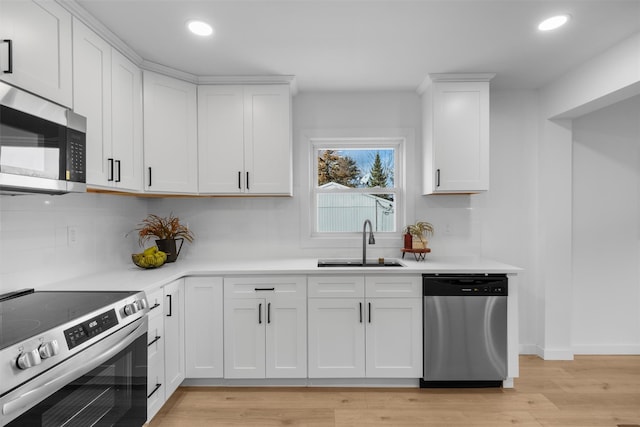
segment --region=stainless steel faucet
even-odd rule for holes
[[[375,244],[375,240],[372,229],[372,224],[370,220],[366,219],[364,222],[363,229],[363,233],[362,237],[363,245],[362,254],[363,252],[362,259],[362,265],[365,266],[366,264],[366,229],[367,223],[369,226],[370,234],[368,243],[371,244]]]

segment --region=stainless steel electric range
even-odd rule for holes
[[[0,417],[0,425],[17,426],[142,426],[146,421],[147,348],[146,343],[148,306],[144,292],[115,292],[35,291],[31,289],[0,296]]]

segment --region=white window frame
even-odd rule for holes
[[[323,190],[317,190],[317,150],[325,148],[377,148],[388,148],[392,146],[395,150],[394,189],[387,188],[376,190],[370,188],[352,189],[351,191],[369,194],[373,191],[380,193],[394,193],[396,214],[396,232],[376,232],[376,244],[379,248],[402,247],[401,233],[407,218],[407,212],[413,212],[413,199],[406,194],[414,194],[406,186],[412,186],[407,179],[407,159],[413,159],[414,133],[413,129],[366,129],[334,130],[303,130],[301,139],[304,149],[300,150],[299,164],[304,165],[302,172],[303,179],[301,201],[301,247],[306,248],[341,248],[362,247],[362,231],[333,233],[325,232],[320,233],[315,231],[317,218],[316,195]]]

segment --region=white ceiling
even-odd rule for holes
[[[295,75],[299,91],[338,90],[415,90],[429,73],[496,72],[493,87],[530,89],[540,87],[627,37],[640,31],[640,0],[590,0],[558,1],[536,0],[292,0],[284,1],[262,0],[76,0],[79,4],[146,60],[199,76],[254,75]],[[539,33],[535,27],[541,19],[560,12],[573,15],[568,25],[552,33]],[[215,36],[202,39],[187,33],[184,23],[195,18],[206,20],[215,27]]]

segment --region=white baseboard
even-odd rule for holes
[[[640,355],[640,344],[629,344],[627,345],[574,345],[573,348],[574,354],[579,355]]]
[[[612,345],[575,345],[568,349],[546,349],[534,344],[519,344],[519,354],[524,355],[536,355],[545,360],[573,360],[575,355],[640,355],[640,344]]]

